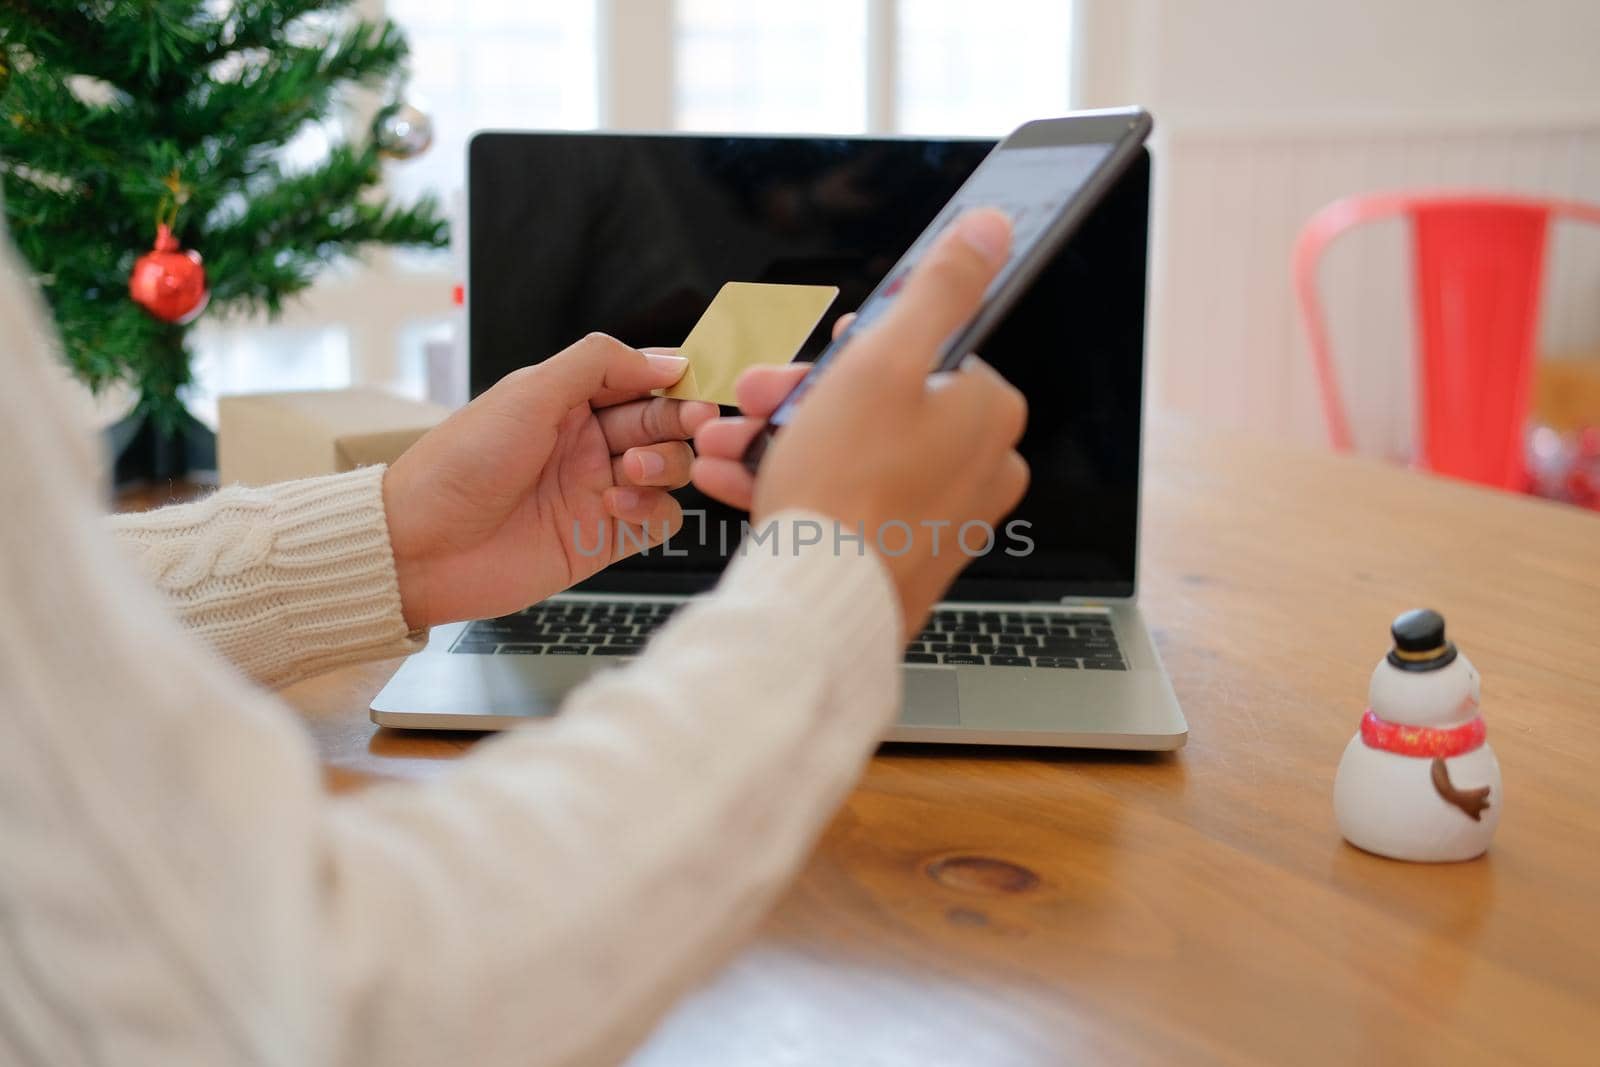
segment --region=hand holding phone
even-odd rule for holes
[[[984,363],[975,359],[950,372],[928,376],[943,340],[971,320],[986,290],[1009,257],[1009,226],[1001,213],[981,209],[959,219],[929,247],[925,260],[908,276],[900,301],[871,328],[853,329],[829,373],[768,455],[758,482],[739,458],[805,367],[764,368],[746,373],[737,386],[744,417],[715,420],[698,433],[693,479],[703,492],[733,506],[748,508],[757,524],[781,512],[800,509],[831,518],[853,537],[858,532],[887,567],[900,600],[907,632],[913,632],[969,559],[952,540],[965,522],[997,523],[1021,498],[1028,481],[1027,466],[1015,450],[1026,421],[1026,404],[1020,393]]]
[[[855,332],[869,327],[892,311],[908,278],[945,229],[967,210],[978,207],[996,207],[1009,217],[1013,231],[1010,255],[990,282],[975,313],[960,327],[941,339],[934,367],[948,370],[984,341],[1134,158],[1151,128],[1151,117],[1139,108],[1085,113],[1024,124],[999,144],[984,160],[863,303],[849,329],[824,350],[794,390],[772,414],[765,428],[753,438],[743,460],[754,471],[778,429],[790,422],[799,403]]]

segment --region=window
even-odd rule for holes
[[[804,4],[756,4],[734,0],[676,0],[676,126],[684,130],[860,132],[876,125],[883,132],[1000,136],[1027,118],[1060,113],[1071,107],[1072,0],[926,0],[813,0]],[[869,100],[869,85],[883,84],[888,97],[874,109]]]
[[[390,190],[404,198],[431,189],[446,201],[461,184],[466,140],[474,130],[485,128],[585,128],[599,123],[597,20],[595,3],[504,0],[387,0],[386,13],[406,31],[411,49],[406,97],[432,117],[435,141],[427,154],[389,166]]]
[[[909,133],[1000,136],[1028,119],[1055,115],[1071,109],[1073,3],[1068,0],[985,0],[979,5],[966,0],[904,0],[898,5],[897,130]]]
[[[1001,135],[1026,118],[1059,113],[1071,107],[1073,0],[814,0],[792,4],[714,0],[386,0],[386,12],[407,32],[413,52],[408,96],[434,118],[435,144],[426,155],[390,167],[390,188],[403,196],[433,189],[447,199],[463,185],[464,143],[474,129],[631,127],[669,125],[684,130]],[[644,95],[672,103],[648,118],[614,112],[600,86],[609,69],[612,78],[658,80]],[[655,32],[632,40],[615,28],[624,13],[635,16],[653,12]]]
[[[739,0],[678,0],[676,15],[676,125],[681,129],[716,131],[827,132],[863,132],[866,128],[866,0],[809,0],[805,3],[762,4]]]

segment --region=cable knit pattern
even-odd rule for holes
[[[275,687],[347,663],[407,654],[420,648],[421,641],[407,636],[382,502],[382,465],[260,489],[230,486],[197,503],[111,518],[111,530],[132,550],[139,568],[164,594],[187,626],[252,678]]]

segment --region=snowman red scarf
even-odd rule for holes
[[[1486,736],[1486,727],[1481,717],[1475,717],[1463,725],[1449,729],[1429,728],[1393,723],[1378,717],[1370,707],[1361,720],[1360,729],[1362,740],[1369,747],[1408,756],[1424,758],[1449,758],[1465,754],[1482,746]]]
[[[1461,726],[1447,729],[1421,727],[1389,722],[1379,717],[1369,708],[1361,720],[1360,737],[1368,747],[1411,757],[1432,759],[1431,778],[1436,791],[1442,798],[1476,821],[1481,820],[1481,812],[1489,806],[1489,787],[1464,790],[1457,789],[1451,781],[1446,760],[1478,749],[1485,743],[1486,728],[1482,718],[1477,716]]]

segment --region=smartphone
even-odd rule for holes
[[[857,310],[853,324],[823,351],[746,450],[742,462],[754,471],[777,431],[785,425],[817,376],[824,373],[831,356],[857,332],[878,320],[890,307],[911,270],[944,229],[967,209],[994,206],[1008,215],[1014,230],[1010,258],[986,291],[976,316],[943,344],[933,370],[949,370],[982,344],[1135,157],[1152,129],[1152,118],[1143,109],[1134,108],[1081,112],[1059,118],[1031,121],[1018,128],[993,149]]]

